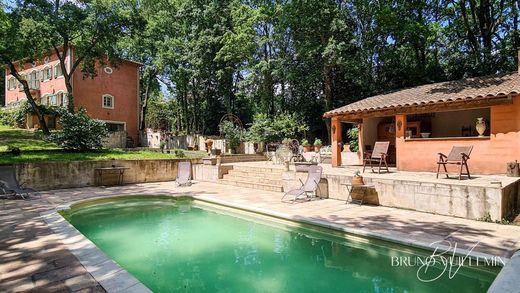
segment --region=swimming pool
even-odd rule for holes
[[[431,252],[421,250],[377,240],[345,236],[335,231],[253,215],[211,205],[186,198],[152,197],[123,197],[91,201],[73,206],[70,210],[63,211],[62,215],[78,230],[109,256],[154,292],[216,292],[460,292],[485,292],[499,272],[499,267],[474,266],[470,267],[463,266],[454,274],[447,273],[442,262],[418,273],[422,262]],[[436,280],[428,282],[420,281],[418,276],[423,280]]]

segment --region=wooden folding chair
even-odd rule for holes
[[[439,176],[441,164],[443,166],[446,178],[450,178],[446,167],[447,164],[451,164],[460,165],[459,178],[460,181],[463,175],[467,175],[469,180],[471,179],[469,170],[467,162],[470,158],[471,153],[474,146],[453,146],[450,152],[447,156],[442,153],[438,153],[439,157],[437,175],[437,179]],[[463,169],[464,167],[467,173],[463,173]]]
[[[379,168],[377,173],[381,173],[381,169],[383,162],[388,173],[389,171],[387,160],[388,154],[388,149],[391,142],[385,141],[387,142],[376,142],[374,146],[373,151],[369,152],[365,152],[363,163],[363,172],[365,172],[367,162],[370,166],[373,173],[374,171],[372,163],[378,163]]]

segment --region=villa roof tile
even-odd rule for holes
[[[517,71],[513,73],[499,74],[438,83],[428,84],[400,90],[385,94],[370,97],[344,106],[325,113],[324,116],[329,117],[342,114],[351,114],[359,112],[369,112],[394,108],[401,108],[424,105],[483,98],[493,98],[499,96],[506,96],[510,94],[520,94],[520,75]]]

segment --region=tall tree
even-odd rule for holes
[[[50,133],[42,112],[34,100],[28,80],[20,73],[24,70],[27,63],[33,62],[44,48],[39,41],[25,35],[31,32],[25,28],[25,19],[16,11],[10,10],[6,12],[6,7],[0,6],[0,59],[2,63],[6,65],[8,72],[21,84],[29,104],[32,110],[37,116],[40,127],[45,135],[49,135]]]
[[[158,77],[163,74],[171,56],[170,38],[165,36],[171,36],[173,31],[170,26],[175,20],[175,5],[171,5],[166,1],[145,0],[139,2],[139,12],[134,21],[135,31],[121,39],[119,46],[125,57],[141,63],[140,71],[141,97],[139,124],[139,129],[143,131],[146,127],[146,116],[150,98],[153,92],[158,92],[160,88]]]

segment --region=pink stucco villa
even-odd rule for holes
[[[139,63],[126,60],[122,60],[117,67],[103,66],[97,66],[97,76],[93,78],[84,78],[80,70],[76,70],[72,78],[74,102],[76,108],[83,107],[92,118],[105,121],[110,131],[127,131],[128,140],[136,144],[138,140],[139,94]],[[53,53],[32,64],[25,64],[24,70],[19,72],[27,78],[35,100],[40,104],[56,106],[66,106],[66,95],[67,91],[59,63],[58,57]],[[25,93],[15,78],[9,74],[9,70],[6,69],[5,106],[14,108],[26,99]],[[26,128],[38,128],[38,122],[36,117],[26,117]],[[45,117],[49,128],[56,128],[57,117],[51,115]],[[71,60],[74,56],[74,50],[70,49],[67,55],[66,67],[70,70]]]

